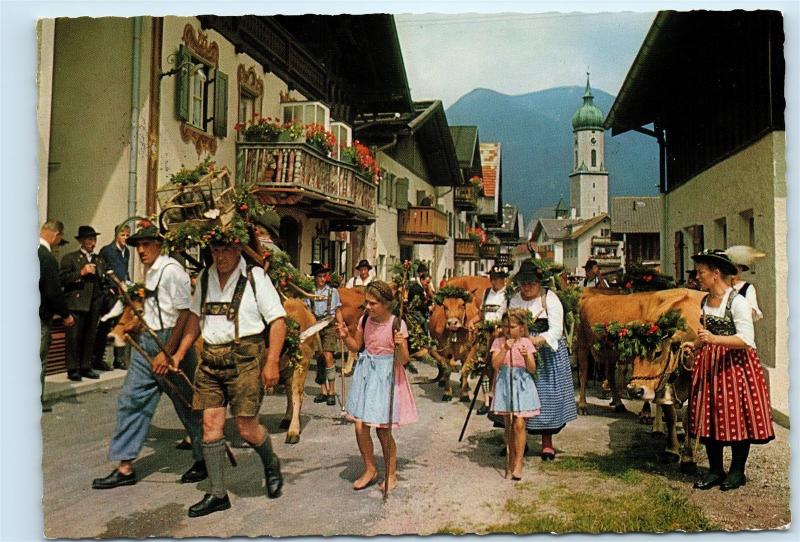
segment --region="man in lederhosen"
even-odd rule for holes
[[[162,392],[166,392],[172,401],[178,416],[191,438],[194,465],[181,476],[180,483],[194,483],[205,479],[207,474],[201,446],[202,428],[201,414],[191,408],[192,390],[187,381],[175,375],[167,375],[168,365],[166,356],[149,333],[142,333],[136,340],[151,358],[152,364],[137,351],[133,353],[124,383],[117,400],[117,424],[109,446],[108,459],[121,463],[108,477],[95,479],[92,484],[93,489],[108,489],[138,483],[133,464],[143,445]],[[146,268],[145,279],[144,320],[164,344],[167,351],[171,353],[177,349],[186,323],[190,318],[191,287],[189,275],[178,261],[161,253],[163,239],[156,226],[144,222],[136,234],[127,239],[127,245],[135,247],[139,258]],[[178,367],[190,378],[194,377],[195,357],[191,349]]]
[[[231,508],[224,477],[225,445],[223,430],[229,405],[241,437],[250,444],[259,456],[264,468],[266,491],[269,498],[279,498],[283,482],[278,458],[273,451],[269,434],[257,419],[265,389],[277,385],[279,375],[279,360],[286,333],[285,312],[275,289],[261,267],[248,267],[241,255],[241,247],[249,240],[237,238],[234,233],[215,233],[209,241],[213,264],[200,274],[191,307],[191,312],[179,350],[173,357],[174,363],[179,363],[201,333],[204,344],[195,379],[194,409],[203,409],[203,451],[211,487],[202,500],[189,508],[188,517],[196,517]],[[268,327],[269,343],[266,347],[264,336]],[[267,348],[266,362],[264,352]]]
[[[314,398],[315,404],[324,402],[330,406],[336,405],[335,386],[336,371],[333,353],[337,347],[336,322],[344,323],[340,308],[341,302],[337,289],[333,288],[328,282],[330,272],[327,264],[311,262],[311,274],[314,279],[316,300],[307,299],[307,305],[318,321],[332,315],[336,319],[318,333],[322,344],[323,361],[317,360],[317,376],[316,381],[321,387],[321,393]]]

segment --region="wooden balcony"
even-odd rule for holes
[[[426,244],[446,244],[448,237],[448,231],[447,216],[444,212],[432,207],[416,206],[409,206],[407,210],[398,210],[398,239],[403,243]]]
[[[237,186],[253,187],[263,203],[278,206],[291,206],[303,209],[310,218],[335,219],[357,225],[373,223],[376,219],[377,187],[372,181],[359,173],[354,166],[324,156],[312,147],[304,143],[268,142],[237,142]]]
[[[469,185],[467,186],[457,186],[454,190],[454,205],[457,210],[471,212],[477,210],[477,192],[474,186]]]
[[[471,260],[475,261],[480,259],[479,241],[471,238],[458,238],[454,240],[454,258],[457,260]]]
[[[616,247],[619,245],[619,241],[614,240],[610,237],[592,236],[591,241],[592,246]]]
[[[513,267],[513,258],[512,254],[508,253],[501,253],[496,256],[495,260],[495,264],[498,265],[508,266],[509,268]]]
[[[500,249],[500,245],[496,243],[487,243],[479,246],[479,254],[481,259],[494,259],[498,256]]]
[[[594,255],[590,257],[594,259],[598,262],[598,265],[602,268],[614,268],[622,266],[622,261],[619,256],[607,255]]]

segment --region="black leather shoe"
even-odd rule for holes
[[[268,497],[272,499],[280,497],[283,484],[283,480],[280,468],[280,462],[278,456],[273,454],[273,459],[272,463],[269,467],[265,467],[265,483]]]
[[[100,375],[92,369],[86,369],[80,371],[80,375],[81,377],[85,377],[91,379],[99,379]]]
[[[336,404],[336,398],[335,394],[333,394],[327,396],[326,404],[329,406],[335,406]]]
[[[204,460],[199,460],[194,463],[189,470],[188,470],[181,476],[180,483],[194,483],[199,482],[207,478],[208,475],[206,465]]]
[[[727,491],[731,490],[736,489],[746,484],[746,477],[744,473],[736,471],[731,471],[725,478],[720,485],[720,489],[723,491]]]
[[[476,412],[477,415],[486,415],[489,411],[489,407],[484,404],[480,407],[479,408]]]
[[[191,506],[188,511],[188,517],[198,517],[206,515],[231,508],[229,497],[228,497],[227,493],[222,497],[217,497],[210,494],[205,494],[204,498],[199,502]]]
[[[76,382],[82,381],[82,378],[80,373],[76,371],[74,372],[68,372],[68,379],[72,381],[78,381]]]
[[[104,478],[98,478],[93,480],[92,485],[92,489],[109,489],[122,486],[133,485],[137,483],[136,475],[134,471],[127,475],[123,474],[116,468],[111,474]]]
[[[327,395],[325,394],[320,394],[314,397],[313,402],[315,403],[320,403],[327,402]]]
[[[710,472],[693,484],[694,489],[707,490],[721,484],[725,478],[724,474]]]

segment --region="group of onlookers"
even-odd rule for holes
[[[41,326],[40,356],[42,367],[42,391],[44,387],[44,373],[50,347],[53,317],[61,317],[66,328],[66,367],[69,380],[80,381],[84,378],[99,379],[98,370],[126,369],[129,357],[129,347],[114,347],[114,358],[111,367],[105,362],[106,336],[116,320],[111,319],[101,322],[101,318],[116,302],[118,291],[106,274],[112,270],[119,280],[125,283],[129,278],[130,250],[126,243],[131,228],[124,224],[116,227],[114,240],[95,253],[99,233],[90,225],[81,225],[75,237],[78,243],[78,249],[64,254],[59,265],[52,250],[69,243],[63,236],[64,224],[57,220],[49,220],[41,226],[38,253],[40,265],[39,289],[41,298],[39,311]],[[49,411],[50,407],[43,404],[43,411]]]

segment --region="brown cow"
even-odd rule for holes
[[[365,303],[365,289],[361,287],[351,288],[339,287],[338,291],[340,298],[341,305],[340,312],[351,336],[355,336],[357,327],[360,319],[364,313]],[[352,372],[354,362],[357,356],[346,348],[347,360],[343,367],[344,373],[349,376]]]
[[[597,338],[592,329],[593,324],[615,321],[625,322],[634,321],[654,321],[671,309],[678,309],[687,323],[688,330],[684,332],[679,331],[654,352],[652,359],[636,358],[632,361],[633,376],[627,387],[629,395],[633,398],[649,401],[662,397],[671,372],[675,370],[682,357],[681,342],[694,340],[700,321],[700,302],[705,294],[694,290],[676,289],[620,295],[588,288],[582,296],[580,306],[581,317],[576,354],[578,358],[580,378],[579,412],[586,414],[585,387],[588,370],[588,359],[589,351]],[[674,457],[680,456],[682,470],[691,471],[693,463],[689,439],[681,452],[677,438],[677,414],[674,404],[664,404],[663,409],[667,435],[666,453]],[[613,365],[617,360],[616,355],[606,349],[592,351],[598,360],[607,360],[610,364],[608,371],[615,400],[621,405],[618,389],[613,380]],[[673,385],[676,390],[686,386],[686,376],[682,375]]]
[[[431,315],[429,323],[430,334],[437,342],[440,347],[431,349],[430,353],[434,358],[441,369],[441,379],[444,383],[443,401],[448,401],[452,399],[452,390],[450,378],[453,369],[461,363],[460,384],[460,401],[469,402],[468,378],[474,367],[477,350],[476,333],[468,330],[465,324],[474,316],[478,310],[472,302],[466,303],[464,299],[453,297],[445,297],[441,305],[436,306]]]
[[[491,282],[487,277],[479,276],[465,276],[461,277],[455,277],[448,280],[446,285],[462,288],[469,292],[471,292],[473,296],[472,302],[479,311],[481,308],[485,291],[491,287]]]
[[[299,442],[301,429],[300,416],[304,394],[305,382],[310,362],[315,352],[321,350],[318,334],[314,334],[304,340],[300,347],[303,355],[299,364],[290,365],[287,355],[282,356],[280,362],[280,376],[286,390],[287,404],[285,415],[281,423],[281,428],[288,429],[285,442],[292,444]],[[108,334],[108,338],[117,346],[125,346],[125,335],[135,336],[139,332],[141,324],[135,316],[131,307],[126,306],[117,323]],[[301,333],[317,321],[308,308],[300,300],[289,298],[284,301],[284,307],[288,317],[296,321],[299,325]],[[202,336],[195,342],[195,350],[198,355],[202,348]],[[140,308],[142,302],[134,301]]]

